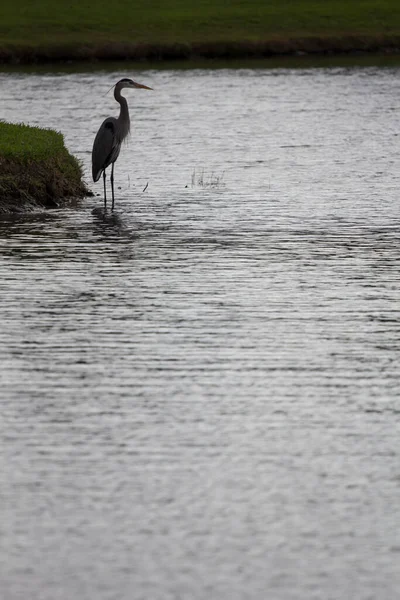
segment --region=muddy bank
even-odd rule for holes
[[[65,146],[62,134],[53,130],[26,126],[28,125],[0,122],[0,213],[13,213],[24,212],[40,208],[55,208],[63,206],[72,199],[80,198],[91,194],[82,179],[82,169],[76,158],[69,153]]]
[[[88,195],[92,195],[83,182],[79,173],[72,177],[65,174],[59,164],[57,159],[51,159],[38,163],[33,161],[28,164],[22,164],[17,161],[0,157],[0,213],[13,213],[28,212],[40,208],[59,208],[78,198],[82,198]]]
[[[281,56],[341,54],[380,53],[400,53],[400,35],[355,35],[315,36],[288,38],[277,38],[254,42],[239,41],[223,42],[160,44],[137,44],[133,42],[104,44],[98,45],[18,46],[0,47],[0,62],[4,64],[33,64],[50,62],[128,60],[151,61],[205,59],[224,59],[261,58]]]

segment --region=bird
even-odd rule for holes
[[[112,196],[112,211],[114,208],[114,164],[119,156],[122,142],[128,135],[130,131],[130,121],[128,105],[126,98],[120,94],[122,89],[128,88],[152,90],[152,88],[134,81],[128,78],[123,78],[114,85],[114,98],[120,105],[120,112],[118,118],[112,117],[106,118],[101,125],[96,135],[93,146],[92,153],[92,174],[94,182],[97,182],[103,173],[104,193],[104,207],[105,211],[107,207],[106,188],[106,169],[111,163],[111,176],[110,176]]]

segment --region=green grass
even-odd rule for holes
[[[62,134],[52,130],[26,126],[22,124],[13,124],[0,121],[0,212],[20,211],[37,206],[58,206],[59,201],[72,197],[81,197],[88,192],[82,181],[82,170],[77,160],[67,151]]]
[[[400,0],[170,0],[122,0],[89,2],[85,0],[71,0],[67,2],[58,0],[13,0],[13,2],[2,2],[0,8],[0,48],[72,48],[78,46],[84,49],[109,44],[199,44],[230,42],[260,42],[273,39],[281,40],[314,36],[387,36],[400,34]]]
[[[23,124],[14,124],[0,121],[0,157],[7,159],[13,159],[24,163],[34,160],[38,162],[43,161],[54,156],[65,153],[64,140],[62,134],[53,130],[27,126]]]

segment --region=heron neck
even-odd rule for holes
[[[114,93],[115,100],[120,104],[120,113],[118,119],[119,122],[126,124],[128,124],[128,130],[129,128],[129,113],[128,104],[126,98],[121,95],[121,90],[117,87],[116,86]]]

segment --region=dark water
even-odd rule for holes
[[[400,474],[399,463],[400,404],[400,319],[399,113],[400,71],[395,68],[340,68],[305,70],[146,71],[133,76],[155,92],[127,92],[133,123],[132,139],[122,152],[116,168],[118,191],[115,215],[102,213],[102,197],[94,197],[68,209],[0,221],[1,366],[0,525],[0,583],[4,600],[122,600],[212,599],[293,600],[397,600],[400,593]],[[102,118],[117,111],[112,95],[103,94],[119,78],[131,72],[54,75],[0,74],[2,118],[61,129],[72,152],[84,162],[88,181],[92,141]]]

